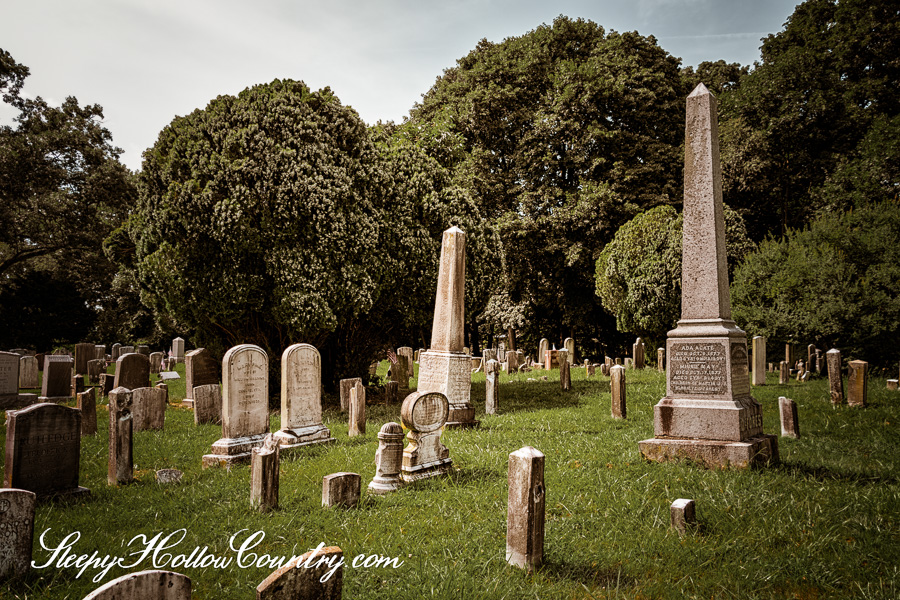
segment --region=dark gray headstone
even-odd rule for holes
[[[149,357],[142,354],[134,353],[120,355],[116,363],[114,388],[124,387],[131,390],[150,386],[150,378]]]

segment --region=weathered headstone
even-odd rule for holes
[[[848,373],[847,402],[849,406],[863,407],[867,407],[867,384],[868,362],[859,360],[853,360],[848,362]]]
[[[388,406],[395,405],[399,399],[399,384],[393,381],[384,383],[385,404]],[[349,410],[349,389],[348,391],[348,412]]]
[[[133,481],[133,391],[123,387],[117,387],[109,393],[108,484],[113,485],[126,484]]]
[[[81,438],[81,410],[50,403],[40,403],[18,410],[7,411],[4,487],[27,490],[36,493],[39,499],[58,496],[72,496],[88,493],[87,489],[79,486],[79,477]]]
[[[506,560],[510,564],[530,572],[542,565],[543,560],[546,494],[544,484],[544,455],[533,447],[527,446],[509,455],[508,472],[508,504],[506,550]]]
[[[544,366],[546,370],[559,369],[559,350],[551,349],[546,351],[545,355]]]
[[[666,357],[665,348],[660,347],[657,351],[657,367],[659,372],[665,372],[665,368]]]
[[[19,374],[18,387],[24,389],[37,389],[40,385],[38,363],[37,358],[33,356],[23,356],[19,358]]]
[[[403,483],[400,477],[403,453],[403,431],[401,425],[394,422],[387,422],[378,433],[379,445],[376,455],[376,472],[375,476],[368,486],[368,493],[379,495],[389,493],[402,487]]]
[[[644,458],[657,461],[686,458],[714,467],[727,466],[748,467],[751,463],[777,462],[777,436],[763,434],[761,405],[751,397],[746,335],[732,319],[725,247],[725,236],[715,99],[702,83],[687,98],[686,121],[682,262],[682,314],[676,328],[667,334],[667,394],[654,408],[654,438],[639,443]]]
[[[843,404],[844,400],[844,393],[842,375],[842,359],[840,350],[836,349],[831,349],[826,353],[827,367],[829,380],[831,403],[835,405]]]
[[[500,363],[495,360],[489,360],[486,364],[485,370],[486,392],[486,397],[485,410],[486,414],[496,414],[499,407],[499,383]]]
[[[542,338],[539,343],[537,362],[544,364],[546,360],[546,353],[550,348],[549,340],[546,338]]]
[[[396,358],[397,362],[391,364],[390,370],[391,380],[399,384],[400,388],[407,389],[409,388],[410,368],[412,364],[408,364],[407,357],[403,355],[397,354]]]
[[[753,385],[758,386],[765,385],[766,344],[766,338],[761,336],[755,336],[752,340],[752,358],[753,362],[752,375],[752,381]]]
[[[415,358],[413,349],[410,347],[400,347],[396,349],[398,358],[402,356],[406,358],[404,365],[406,369],[406,373],[409,378],[413,377],[415,375],[414,368]],[[406,382],[406,388],[409,384],[408,378]]]
[[[624,360],[624,367],[629,370],[634,368],[634,363],[632,358],[627,356]]]
[[[670,506],[670,524],[680,535],[684,535],[696,526],[695,500],[691,499],[678,499]]]
[[[124,575],[107,583],[86,596],[83,600],[191,600],[191,580],[185,575],[169,571],[155,570],[149,570]]]
[[[119,343],[114,343],[111,348],[111,359],[114,361],[118,359],[119,354],[121,346],[121,344]]]
[[[785,344],[785,361],[789,366],[793,364],[793,360],[792,343],[789,342]]]
[[[150,349],[148,345],[140,344],[135,347],[135,353],[143,355],[149,358],[150,353]]]
[[[633,357],[633,369],[645,369],[645,347],[641,338],[637,338],[632,348],[633,352],[632,359]]]
[[[18,403],[19,374],[20,358],[19,354],[8,352],[0,352],[0,409],[15,407]]]
[[[85,384],[83,375],[75,375],[73,379],[73,390],[74,394],[80,393],[85,391]]]
[[[570,366],[571,364],[568,359],[569,355],[567,350],[559,350],[558,354],[560,385],[562,391],[569,391],[571,388],[571,377]]]
[[[120,346],[118,355],[116,358],[116,360],[122,356],[126,354],[133,353],[135,352],[135,348],[132,344],[128,346]]]
[[[148,356],[136,353],[128,353],[120,355],[116,362],[114,388],[123,387],[132,390],[138,388],[150,386],[150,369]]]
[[[98,430],[96,403],[96,388],[91,387],[84,392],[78,394],[76,407],[82,412],[81,424],[81,435],[95,435]]]
[[[99,384],[99,378],[101,374],[105,372],[106,364],[105,359],[95,359],[88,361],[87,376],[88,384],[95,385]]]
[[[470,357],[464,353],[465,299],[465,233],[457,227],[452,227],[443,233],[431,344],[429,350],[420,355],[420,367],[418,385],[418,392],[438,392],[447,398],[449,403],[449,415],[447,425],[453,427],[475,426],[474,409],[470,402],[471,386]]]
[[[80,375],[86,375],[88,372],[88,361],[95,359],[96,350],[95,348],[95,344],[89,343],[79,343],[75,345],[75,374]]]
[[[283,351],[281,362],[281,428],[274,436],[283,449],[290,449],[310,445],[335,442],[329,429],[323,425],[322,418],[321,391],[321,358],[317,349],[309,344],[293,344]]]
[[[342,572],[344,561],[340,547],[333,546],[309,551],[301,556],[293,559],[285,565],[271,574],[257,586],[257,600],[341,600],[342,592]]]
[[[347,472],[340,472],[327,475],[323,478],[322,507],[327,507],[338,506],[346,508],[355,508],[359,502],[361,490],[361,478],[359,474]]]
[[[505,360],[506,370],[507,374],[518,372],[519,367],[518,362],[518,357],[515,351],[509,351],[506,353]]]
[[[194,387],[193,409],[194,415],[194,421],[196,425],[211,423],[218,424],[222,423],[222,395],[220,385],[217,383],[198,386]]]
[[[133,432],[164,429],[167,391],[162,389],[153,387],[143,387],[132,390],[133,416]]]
[[[626,369],[622,366],[616,365],[611,368],[610,372],[611,382],[610,380],[611,396],[611,414],[613,418],[619,419],[623,419],[627,418],[626,392]]]
[[[21,489],[0,489],[0,581],[13,577],[25,575],[31,567],[34,519],[35,515],[36,494],[30,491]]]
[[[887,379],[886,382],[886,389],[893,391],[897,391],[900,387],[900,380],[896,379]]]
[[[792,400],[783,396],[779,398],[779,405],[781,429],[781,433],[782,437],[800,438],[797,404]]]
[[[404,400],[401,409],[401,418],[403,426],[410,430],[407,436],[409,444],[404,450],[401,472],[401,479],[407,483],[417,480],[446,474],[452,465],[448,450],[441,442],[441,433],[449,415],[449,401],[441,392],[416,392],[408,395]]]
[[[358,383],[362,383],[362,379],[358,377],[354,378],[341,379],[339,385],[340,393],[340,406],[341,412],[349,412],[350,389]]]
[[[228,350],[223,358],[223,374],[222,437],[212,445],[211,454],[204,455],[202,461],[203,467],[226,466],[250,462],[252,448],[262,445],[269,428],[268,401],[268,358],[263,348],[250,344],[241,344]]]
[[[779,384],[782,385],[787,384],[789,379],[789,372],[790,372],[788,363],[785,361],[781,361],[780,365],[779,376]]]
[[[164,355],[162,352],[153,352],[149,354],[150,367],[150,371],[153,375],[159,373],[162,369],[162,363]]]
[[[360,381],[350,389],[349,427],[348,432],[348,437],[354,437],[365,434],[366,430],[366,414],[365,410],[366,406],[365,389]],[[398,385],[397,382],[392,382]]]
[[[93,358],[97,360],[101,360],[106,361],[106,345],[95,345],[95,353]]]
[[[824,360],[824,356],[821,349],[816,348],[816,358],[814,370],[820,376],[824,368],[825,370]]]
[[[172,342],[171,354],[174,359],[179,363],[184,361],[185,355],[185,342],[181,337],[176,337]]]
[[[252,448],[251,467],[251,485],[250,500],[251,506],[262,512],[269,512],[277,509],[279,504],[280,452],[279,444],[272,434],[267,434],[261,446]]]
[[[573,338],[569,337],[564,340],[563,344],[563,348],[567,353],[567,359],[570,365],[574,365],[575,355],[575,342]]]
[[[114,388],[115,378],[115,374],[101,373],[99,380],[99,387],[103,396],[108,396],[109,392]]]

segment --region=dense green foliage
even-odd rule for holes
[[[682,234],[683,215],[670,206],[660,206],[640,214],[621,227],[596,262],[596,292],[606,310],[615,315],[619,330],[633,332],[650,340],[652,345],[663,344],[667,331],[673,328],[681,314]],[[734,211],[725,206],[725,235],[729,274],[756,247],[749,239],[742,218]]]
[[[896,365],[900,355],[897,338],[900,327],[900,208],[896,202],[879,204],[838,215],[825,215],[815,220],[807,230],[792,230],[782,239],[769,239],[760,244],[758,253],[750,254],[737,270],[732,289],[735,320],[750,333],[780,340],[795,339],[827,349],[833,347],[841,349],[844,357],[866,360],[876,365]]]

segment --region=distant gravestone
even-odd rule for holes
[[[513,373],[517,372],[519,367],[518,362],[518,357],[515,351],[509,351],[506,353],[505,360],[506,370],[507,374]]]
[[[385,402],[386,406],[394,405],[398,402],[399,396],[399,385],[395,382],[389,381],[384,384],[384,388]],[[348,412],[349,410],[349,389],[348,391]]]
[[[361,478],[359,474],[347,472],[340,472],[327,475],[323,478],[322,507],[328,507],[339,506],[345,508],[354,508],[358,505],[361,493]]]
[[[312,550],[292,560],[271,574],[257,586],[257,600],[340,600],[342,595],[342,565],[344,564],[342,550],[338,547],[327,547],[319,549]]]
[[[159,373],[162,369],[162,361],[164,356],[162,352],[154,352],[149,355],[150,365],[150,371],[153,375]]]
[[[575,355],[575,342],[573,338],[569,337],[564,340],[563,344],[563,348],[567,353],[567,359],[570,365],[574,365]]]
[[[665,348],[661,347],[657,349],[657,363],[658,371],[665,372],[666,366],[665,368],[666,355]]]
[[[95,345],[95,353],[93,358],[96,360],[106,360],[107,355],[106,354],[106,345]]]
[[[82,412],[81,427],[81,435],[96,435],[98,430],[96,404],[96,389],[92,387],[84,392],[77,394],[77,402],[76,407]]]
[[[348,437],[354,437],[366,434],[366,404],[365,387],[360,383],[358,383],[350,389],[350,405],[349,410]],[[396,382],[391,382],[398,386],[400,385]]]
[[[0,580],[23,575],[27,573],[31,567],[34,519],[35,515],[36,494],[28,490],[16,489],[0,489]]]
[[[416,362],[413,349],[410,347],[399,347],[397,350],[397,354],[398,358],[402,356],[406,357],[404,365],[406,369],[407,376],[410,378],[414,376],[414,365]],[[409,383],[407,379],[407,388]]]
[[[137,345],[135,348],[135,353],[143,355],[148,357],[149,360],[150,351],[149,347],[150,346],[141,344],[142,345]]]
[[[18,387],[24,389],[37,389],[40,385],[39,376],[38,361],[36,357],[32,356],[23,356],[19,358],[19,378]]]
[[[362,379],[358,377],[354,378],[349,378],[340,380],[340,406],[341,412],[345,412],[349,411],[349,407],[350,391],[352,387],[356,385],[356,383],[361,383]]]
[[[506,561],[510,564],[530,572],[542,565],[543,561],[546,495],[544,484],[544,466],[545,456],[539,451],[529,445],[509,455],[508,474],[508,502],[506,552]]]
[[[185,355],[185,342],[182,338],[178,337],[172,340],[172,357],[179,363],[184,361]]]
[[[117,361],[121,356],[125,354],[134,353],[135,351],[135,347],[133,346],[120,346],[118,356],[116,357]]]
[[[779,376],[779,384],[782,385],[787,384],[789,380],[789,374],[790,370],[787,361],[781,361],[780,365]]]
[[[848,375],[847,402],[849,406],[862,407],[867,407],[867,384],[868,362],[859,360],[853,360],[848,363],[849,374]]]
[[[844,403],[844,395],[842,375],[842,359],[840,350],[836,349],[831,349],[826,354],[830,390],[831,404],[838,405]]]
[[[164,429],[167,391],[161,388],[149,387],[143,387],[132,390],[133,414],[133,432]]]
[[[150,380],[149,357],[142,354],[134,353],[121,354],[116,362],[115,373],[114,388],[124,387],[131,390],[150,386]]]
[[[113,388],[114,390],[115,374],[101,373],[99,380],[99,386],[101,390],[101,394],[104,396],[108,396],[110,392]]]
[[[368,486],[368,493],[379,495],[386,494],[402,487],[403,483],[400,476],[403,452],[403,431],[401,425],[394,422],[389,422],[382,426],[378,434],[379,446],[376,455],[376,472],[375,476]]]
[[[560,350],[558,353],[559,371],[560,379],[560,386],[562,391],[569,391],[571,388],[571,371],[570,373],[571,364],[569,360],[569,355],[567,350]]]
[[[280,454],[279,444],[272,434],[267,434],[261,446],[251,449],[251,481],[250,502],[252,507],[262,512],[277,510],[279,502]]]
[[[75,347],[75,374],[84,375],[88,374],[88,361],[95,359],[96,352],[95,345],[90,343],[78,343]]]
[[[192,390],[196,387],[206,385],[219,384],[220,380],[220,363],[214,359],[213,354],[204,348],[198,348],[187,353],[184,358],[185,366],[185,375],[186,389],[185,404],[190,404],[194,398]]]
[[[797,406],[794,401],[783,396],[779,398],[779,406],[781,426],[781,436],[786,437],[800,438]]]
[[[7,352],[0,352],[0,409],[18,406],[19,374],[20,358],[19,354]]]
[[[133,391],[123,387],[117,387],[109,393],[108,485],[129,484],[133,479]]]
[[[692,499],[678,499],[670,506],[670,521],[671,527],[677,531],[680,535],[684,535],[696,527],[696,522],[695,501]]]
[[[637,338],[636,342],[633,345],[633,354],[632,356],[634,369],[643,369],[645,366],[645,347],[641,338]]]
[[[231,465],[250,462],[252,448],[262,445],[269,428],[268,401],[268,358],[263,348],[250,344],[243,344],[230,348],[223,358],[223,377],[222,438],[213,444],[211,454],[203,456],[203,467]]]
[[[22,489],[34,492],[40,498],[78,495],[88,493],[87,489],[79,486],[79,477],[81,438],[81,410],[50,403],[41,403],[16,411],[7,411],[6,461],[4,476],[4,487]]]
[[[321,358],[317,349],[309,344],[293,344],[283,351],[281,362],[281,429],[274,436],[283,450],[310,445],[335,442],[329,429],[322,424],[321,389]]]
[[[449,403],[446,396],[439,392],[413,392],[405,398],[401,408],[402,425],[410,431],[407,437],[410,443],[404,450],[401,474],[402,481],[408,483],[421,479],[444,475],[449,471],[452,465],[448,450],[441,442],[441,433],[449,415]]]
[[[74,360],[70,357],[61,355],[47,355],[45,357],[40,402],[56,402],[69,400],[72,396],[72,387]]]
[[[626,393],[626,380],[625,367],[617,365],[611,368],[611,379],[610,383],[611,391],[611,413],[613,418],[620,419],[625,419],[627,416]]]
[[[111,348],[111,358],[113,361],[117,360],[120,352],[121,344],[119,343],[114,343]]]
[[[156,570],[149,570],[125,575],[113,580],[97,589],[82,600],[191,600],[191,580],[186,576],[175,572]]]
[[[485,368],[486,388],[486,397],[485,410],[486,414],[496,414],[499,407],[499,382],[500,364],[495,360],[488,360]]]
[[[196,425],[211,423],[216,424],[221,424],[222,401],[221,386],[217,383],[194,387],[194,396],[193,400],[194,414],[194,421]]]
[[[752,384],[756,386],[765,385],[766,345],[766,338],[761,336],[755,336],[752,340]]]
[[[102,373],[105,372],[106,363],[104,359],[95,359],[88,361],[88,375],[87,373],[88,382],[93,385],[99,384],[99,378]]]

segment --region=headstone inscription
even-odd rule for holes
[[[439,392],[449,400],[449,415],[447,425],[453,427],[477,426],[474,416],[474,408],[470,402],[471,388],[470,357],[464,353],[465,249],[466,234],[457,227],[452,227],[443,233],[431,344],[429,350],[421,354],[418,387],[418,392]]]
[[[404,482],[408,483],[421,479],[443,475],[449,472],[452,465],[448,450],[441,442],[441,433],[449,415],[449,401],[441,392],[416,392],[408,395],[404,400],[401,409],[401,418],[403,426],[410,431],[407,435],[409,445],[404,449],[401,473],[401,477]]]
[[[36,494],[28,490],[16,489],[0,489],[0,581],[8,578],[25,575],[31,567]]]
[[[329,429],[322,424],[321,388],[321,358],[317,349],[309,344],[294,344],[283,351],[281,362],[282,375],[281,388],[281,428],[274,437],[284,450],[310,445],[335,442]]]
[[[544,466],[545,456],[539,451],[529,445],[509,455],[508,476],[508,504],[506,550],[506,559],[508,563],[531,572],[542,565],[543,560],[546,496],[544,484]]]
[[[268,358],[263,348],[250,344],[242,344],[229,349],[223,358],[223,376],[222,437],[212,445],[211,453],[202,457],[203,468],[214,466],[229,466],[250,461],[252,448],[261,446],[269,428],[268,401]]]
[[[375,476],[368,486],[368,493],[379,495],[386,494],[402,487],[403,483],[400,476],[403,452],[403,431],[400,424],[393,422],[387,422],[378,433],[379,445],[376,455],[376,472]]]
[[[83,600],[191,600],[191,580],[185,575],[173,572],[157,570],[149,570],[124,575],[107,583],[86,596]]]
[[[53,497],[74,496],[88,493],[87,489],[79,486],[79,477],[81,438],[81,410],[51,403],[40,403],[15,411],[7,411],[7,430],[5,456],[4,487],[22,489],[34,492],[40,499]]]
[[[643,457],[657,461],[687,458],[712,467],[733,466],[740,467],[777,461],[777,436],[763,434],[761,405],[751,396],[746,335],[732,320],[725,247],[725,236],[715,99],[702,83],[687,98],[685,148],[682,279],[682,315],[677,327],[667,335],[667,394],[654,408],[654,438],[639,443]]]

